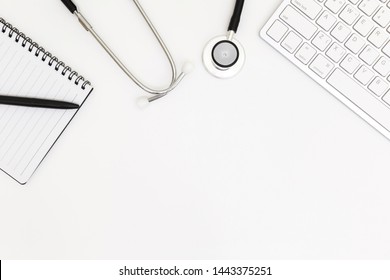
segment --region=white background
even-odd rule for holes
[[[139,110],[134,103],[142,92],[126,77],[59,1],[47,0],[1,0],[1,15],[92,81],[95,91],[26,187],[22,187],[5,175],[0,174],[0,259],[164,259],[255,258],[278,259],[377,259],[390,257],[390,189],[389,182],[390,142],[364,122],[270,47],[258,37],[259,30],[281,1],[257,0],[247,1],[238,38],[245,47],[248,59],[244,69],[235,79],[220,81],[207,74],[201,63],[202,50],[208,40],[225,32],[235,2],[223,0],[140,0],[170,47],[179,66],[189,59],[198,67],[172,94],[145,110]],[[112,47],[145,82],[154,86],[164,86],[169,80],[169,67],[152,35],[131,0],[77,0],[79,8]]]

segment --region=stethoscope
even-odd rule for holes
[[[234,10],[228,29],[228,33],[225,35],[216,37],[209,41],[204,50],[203,55],[203,64],[210,74],[218,78],[230,78],[236,76],[241,70],[245,63],[245,52],[242,46],[234,37],[238,29],[244,4],[244,0],[237,0],[235,6]]]
[[[220,36],[211,40],[204,50],[203,59],[204,64],[209,72],[213,75],[220,78],[226,78],[234,76],[240,71],[244,64],[245,60],[245,53],[243,48],[239,42],[233,37],[237,31],[243,8],[244,0],[237,0],[232,18],[228,30],[227,36]],[[186,75],[192,71],[193,67],[192,63],[187,62],[183,66],[180,74],[178,74],[175,62],[167,47],[159,33],[142,7],[138,0],[133,1],[150,28],[163,50],[171,66],[172,76],[171,84],[166,89],[153,89],[147,86],[143,83],[133,74],[130,71],[96,32],[87,20],[78,10],[76,5],[70,0],[61,0],[71,13],[76,15],[81,25],[89,32],[90,32],[97,41],[131,80],[143,90],[152,95],[139,100],[141,104],[155,101],[163,97],[176,88]]]

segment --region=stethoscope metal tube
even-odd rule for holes
[[[147,99],[151,102],[163,97],[176,88],[182,80],[191,70],[191,65],[185,64],[183,68],[181,73],[177,76],[177,70],[176,65],[170,52],[157,30],[154,26],[144,10],[138,0],[133,0],[133,1],[155,36],[163,50],[170,64],[172,73],[172,78],[171,83],[168,88],[162,89],[153,89],[149,87],[144,84],[133,74],[128,69],[124,64],[115,54],[99,35],[95,31],[84,16],[78,11],[76,7],[71,0],[61,0],[73,14],[75,14],[81,24],[86,30],[92,34],[92,35],[116,63],[132,81],[144,91],[153,95],[155,95]]]

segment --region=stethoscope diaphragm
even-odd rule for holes
[[[236,63],[240,56],[239,51],[236,45],[231,41],[227,40],[224,40],[219,42],[213,47],[212,54],[212,58],[214,62],[218,67],[225,68],[230,68]]]
[[[203,62],[205,67],[209,73],[218,78],[224,79],[231,78],[235,76],[240,72],[243,67],[245,63],[245,52],[243,47],[237,40],[233,38],[229,40],[226,35],[224,36],[219,36],[209,41],[204,50],[203,55]]]

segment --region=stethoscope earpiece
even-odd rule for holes
[[[194,71],[195,67],[195,65],[191,62],[187,62],[183,64],[182,69],[181,68],[182,73],[187,74],[189,74]]]

